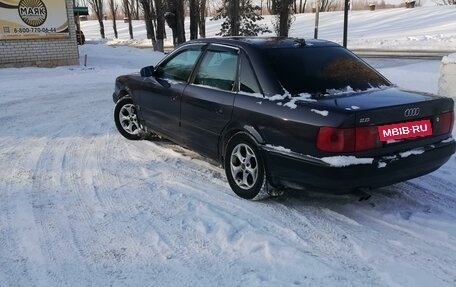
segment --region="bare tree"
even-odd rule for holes
[[[266,7],[268,11],[268,12],[272,14],[272,0],[266,0]]]
[[[177,40],[178,38],[178,44],[184,43],[186,41],[185,32],[185,17],[184,4],[184,0],[174,0],[176,4],[176,15],[177,23],[176,21],[177,27],[177,31],[178,35]]]
[[[139,0],[136,0],[136,18],[134,19],[139,20]]]
[[[333,8],[337,3],[337,1],[335,0],[320,0],[320,11],[324,11],[327,12],[332,10]]]
[[[129,0],[129,7],[132,19],[137,20],[139,19],[139,13],[138,0]]]
[[[190,39],[196,39],[198,38],[198,34],[199,18],[200,20],[199,13],[199,5],[198,0],[189,0],[190,23]]]
[[[175,47],[180,44],[186,41],[185,36],[185,32],[184,21],[185,17],[184,12],[184,0],[167,0],[166,3],[166,11],[164,15],[169,27],[172,29],[173,35],[173,43]]]
[[[104,25],[103,20],[103,7],[104,1],[102,0],[88,0],[88,2],[96,16],[97,19],[99,23],[100,29],[100,34],[102,39],[106,38],[105,37]]]
[[[231,35],[234,36],[239,36],[240,20],[240,10],[239,12],[240,1],[238,0],[230,0],[232,1],[228,1],[229,8],[228,10],[230,14]]]
[[[133,32],[132,21],[132,17],[130,1],[128,0],[123,0],[123,10],[124,14],[127,19],[129,26],[129,31],[130,39],[133,39]]]
[[[147,38],[151,40],[155,51],[156,43],[155,32],[153,20],[152,16],[153,14],[153,1],[151,0],[140,0],[140,4],[141,4],[144,15],[144,22],[145,20]]]
[[[200,0],[199,17],[199,34],[201,38],[205,38],[206,36],[205,21],[206,23],[206,0]]]
[[[306,4],[307,4],[307,0],[300,0],[299,9],[298,13],[303,13],[305,12]]]
[[[165,25],[164,11],[165,5],[164,0],[154,0],[155,4],[156,26],[156,47],[154,47],[155,50],[164,52]]]
[[[116,23],[116,17],[118,9],[118,3],[113,0],[109,0],[109,8],[112,16],[113,26],[114,35],[117,40],[118,36],[118,35]]]

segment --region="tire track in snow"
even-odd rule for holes
[[[142,203],[147,206],[146,211],[152,213],[156,220],[149,222],[149,223],[158,236],[156,244],[156,248],[160,250],[163,258],[173,261],[178,260],[181,267],[176,269],[173,268],[173,272],[177,272],[176,276],[182,278],[188,278],[195,266],[200,266],[200,264],[195,264],[195,260],[191,254],[199,253],[198,259],[205,258],[200,255],[206,254],[205,248],[202,248],[203,245],[193,245],[193,240],[195,233],[185,228],[186,215],[189,207],[188,202],[176,187],[177,182],[170,186],[170,182],[181,181],[183,172],[180,168],[182,161],[187,161],[182,156],[168,149],[160,147],[154,143],[150,143],[142,141],[134,144],[128,149],[130,157],[135,160],[140,167],[137,173],[139,182],[151,192],[152,200]],[[147,149],[146,153],[137,149]],[[164,229],[162,224],[166,224],[168,228]],[[169,229],[176,231],[170,234]],[[164,211],[163,206],[169,206]],[[189,281],[186,286],[192,285]],[[211,266],[210,261],[206,265]]]
[[[386,242],[382,241],[386,234],[388,237],[397,233],[395,229],[390,226],[386,227],[382,224],[369,220],[362,211],[366,211],[371,208],[369,203],[356,203],[356,199],[352,199],[352,203],[346,207],[347,203],[342,197],[336,198],[331,198],[323,194],[319,199],[308,198],[304,193],[298,197],[304,197],[304,201],[305,205],[302,210],[297,211],[298,217],[305,215],[304,220],[309,219],[312,223],[315,219],[316,232],[323,231],[326,237],[331,234],[340,234],[346,237],[348,243],[345,248],[346,253],[342,252],[340,262],[346,261],[345,256],[350,257],[350,253],[354,253],[353,259],[356,265],[363,266],[362,272],[370,269],[375,273],[383,280],[383,284],[396,285],[395,281],[385,276],[385,264],[379,264],[375,260],[371,260],[370,253],[376,253],[375,250],[382,249],[386,246],[390,246],[391,250],[387,249],[378,257],[383,258],[385,254],[391,254],[392,259],[398,254],[415,254],[413,250],[397,248]],[[413,262],[414,257],[418,257],[417,266],[408,265],[407,260],[403,262],[399,260],[398,266],[411,266],[411,268],[420,269],[422,272],[430,268],[425,265],[430,263],[426,257],[422,254],[436,253],[436,255],[431,257],[432,262],[437,263],[437,267],[435,267],[435,276],[441,280],[440,282],[451,282],[451,277],[455,275],[451,270],[451,266],[454,266],[454,260],[445,257],[445,252],[436,252],[432,250],[448,250],[445,243],[439,248],[440,244],[432,241],[427,245],[422,246],[422,239],[415,239],[407,234],[404,236],[400,235],[394,237],[391,241],[400,242],[411,242],[411,247],[415,241],[416,245],[423,248],[418,248],[419,255],[410,256],[409,260]],[[285,212],[292,210],[296,206],[300,207],[302,203],[298,198],[291,198],[288,204],[285,194]],[[330,211],[330,217],[323,216],[319,218],[313,214],[311,207],[315,206],[323,211],[328,207]],[[320,245],[317,241],[315,244],[309,243],[313,248],[317,249],[316,254],[327,254],[328,257],[336,258],[337,254],[332,255],[324,250],[318,250]],[[335,247],[343,249],[339,242],[338,235],[333,242]],[[321,219],[330,221],[328,225],[322,223]],[[376,194],[373,194],[374,201],[378,202]],[[344,218],[333,213],[334,211],[342,215]],[[402,199],[394,198],[395,202]],[[365,214],[369,215],[373,212],[370,211]],[[367,259],[366,256],[363,250],[367,251]],[[431,234],[427,239],[432,239]],[[326,225],[330,230],[325,229]],[[327,245],[331,246],[331,241]],[[308,242],[312,242],[311,238]]]
[[[22,141],[17,139],[14,148],[8,150],[15,154],[15,160],[11,164],[9,172],[2,171],[2,178],[4,189],[0,196],[0,200],[2,203],[1,221],[5,222],[5,237],[2,241],[2,252],[13,252],[8,256],[0,256],[3,267],[0,269],[10,271],[4,276],[10,279],[6,282],[16,282],[20,285],[50,285],[46,273],[46,259],[41,249],[42,235],[33,212],[32,186],[33,178],[33,168],[36,164],[42,149],[43,143],[43,139],[35,139],[26,141]]]
[[[1,277],[0,286],[7,286],[11,282],[15,282],[20,285],[30,284],[32,280],[27,267],[27,257],[19,248],[19,240],[14,239],[18,237],[16,229],[18,224],[12,224],[16,220],[14,203],[16,198],[14,192],[17,187],[17,182],[14,178],[17,174],[19,170],[19,165],[13,161],[9,169],[1,169],[0,173],[2,180],[0,183],[0,206],[1,210],[0,215],[0,255],[0,271]],[[15,153],[21,143],[17,142],[17,146],[14,148],[9,148],[7,153],[1,153],[9,156]]]
[[[40,227],[42,236],[42,250],[46,252],[46,257],[49,262],[47,272],[54,285],[65,286],[69,286],[73,282],[80,281],[82,285],[89,285],[90,283],[87,278],[81,277],[79,272],[88,276],[92,276],[91,272],[73,240],[71,224],[68,219],[67,209],[68,205],[62,206],[66,201],[62,195],[69,193],[59,184],[62,176],[63,169],[62,169],[69,140],[52,138],[46,144],[35,167],[32,186],[33,210],[37,223]],[[78,266],[78,272],[75,271],[73,266]],[[62,257],[62,249],[66,254]]]
[[[172,229],[181,230],[175,234],[161,234],[163,240],[172,246],[172,249],[176,251],[173,256],[177,256],[180,261],[184,261],[186,266],[192,266],[193,259],[191,254],[201,252],[200,247],[209,244],[204,238],[205,235],[212,236],[204,232],[198,238],[199,230],[194,230],[191,226],[195,223],[186,218],[186,214],[193,213],[195,208],[191,202],[198,201],[198,209],[202,208],[216,217],[224,221],[222,217],[209,211],[215,205],[217,209],[226,210],[227,206],[232,206],[235,210],[240,209],[229,201],[217,200],[217,195],[219,191],[214,190],[214,194],[207,194],[208,185],[213,187],[213,178],[209,178],[206,184],[203,176],[202,180],[197,180],[197,186],[193,187],[195,179],[201,178],[201,174],[194,174],[202,171],[200,170],[206,170],[206,166],[201,166],[199,162],[175,153],[174,151],[167,151],[158,153],[154,150],[164,149],[151,144],[151,153],[145,152],[142,156],[143,160],[147,155],[153,154],[152,159],[156,156],[160,157],[158,166],[154,163],[150,173],[155,173],[157,169],[163,170],[162,177],[159,181],[164,183],[163,187],[173,203],[169,206],[175,206],[175,202],[181,202],[181,206],[176,206],[175,210],[183,210],[183,215],[178,213],[172,215],[174,221],[170,222],[174,225]],[[231,235],[225,234],[226,240],[231,242],[239,240],[238,238],[234,239]],[[161,204],[170,201],[160,197],[156,202]],[[222,195],[239,200],[230,192]],[[205,218],[196,218],[196,220],[203,220],[203,225],[210,226],[210,223],[204,223]],[[223,190],[228,190],[225,182],[221,182]],[[210,250],[218,250],[217,245],[211,247],[206,249]],[[163,207],[154,205],[154,209],[160,209]],[[218,202],[208,202],[209,199],[214,199]],[[196,243],[189,245],[189,239]],[[248,222],[249,229],[253,229],[252,225]],[[204,172],[206,179],[208,176],[208,172]],[[214,253],[214,258],[221,257]],[[170,152],[170,156],[162,156]],[[239,230],[235,234],[243,234]],[[174,170],[170,176],[169,172],[170,170]],[[154,177],[154,184],[158,179]],[[177,223],[175,218],[180,218]],[[212,173],[209,173],[209,177],[212,177]],[[230,215],[234,211],[229,211]],[[249,211],[252,216],[255,215]],[[146,158],[145,161],[150,160]],[[218,264],[225,264],[221,262]]]
[[[71,212],[69,216],[72,227],[72,237],[81,255],[87,262],[94,275],[87,274],[87,278],[93,276],[102,282],[111,277],[114,281],[126,277],[122,273],[122,267],[126,264],[131,263],[131,259],[137,254],[140,247],[132,238],[134,238],[128,228],[127,222],[128,218],[124,219],[122,204],[115,205],[113,195],[109,187],[116,184],[117,180],[113,177],[105,178],[104,170],[100,170],[99,157],[109,156],[97,147],[107,144],[105,137],[89,137],[88,139],[81,138],[68,145],[62,167],[64,171],[61,181],[62,187],[68,187],[73,202],[69,202],[68,208]],[[128,204],[127,200],[124,204]]]
[[[281,222],[292,230],[294,230],[308,243],[310,251],[316,254],[324,254],[324,257],[331,265],[335,259],[341,265],[337,267],[341,274],[349,274],[358,280],[350,282],[359,286],[371,285],[373,281],[379,286],[384,285],[383,279],[370,265],[365,263],[353,250],[357,248],[356,243],[351,240],[352,235],[363,231],[364,226],[360,224],[354,219],[338,211],[332,209],[332,205],[336,206],[345,202],[355,201],[353,197],[340,196],[339,198],[321,194],[315,198],[302,193],[290,197],[286,195],[282,199],[278,199],[279,206],[279,211],[282,215],[276,217],[288,219]],[[300,223],[304,223],[305,227],[300,226]]]
[[[407,277],[411,280],[416,280],[423,286],[435,285],[437,281],[444,285],[451,286],[451,282],[456,276],[452,268],[456,264],[455,260],[447,256],[447,251],[456,249],[452,244],[451,234],[445,234],[445,227],[439,226],[438,222],[430,224],[417,220],[432,221],[436,220],[433,214],[434,206],[428,202],[424,205],[413,197],[414,192],[420,197],[422,186],[416,185],[414,189],[404,188],[412,182],[407,182],[378,190],[363,208],[354,208],[351,213],[370,231],[360,236],[353,232],[351,238],[360,246],[356,249],[359,254],[366,253],[364,257],[377,270],[384,273],[387,266],[396,266],[397,270],[403,270],[403,276],[395,278],[389,278],[391,284],[400,286],[405,284]],[[424,228],[420,225],[427,226],[434,226]],[[424,277],[417,280],[419,276]]]
[[[385,274],[385,267],[398,270],[403,270],[403,275],[396,278],[391,278],[391,282],[395,282],[395,285],[402,286],[411,280],[417,280],[417,274],[428,274],[426,277],[417,281],[419,286],[437,285],[442,286],[452,286],[451,279],[454,275],[453,267],[456,263],[455,260],[448,257],[446,248],[436,250],[437,245],[441,245],[436,242],[429,242],[429,238],[420,235],[419,230],[413,231],[406,227],[393,223],[389,220],[380,218],[373,215],[362,213],[363,220],[366,224],[366,226],[370,226],[374,233],[352,238],[359,247],[355,250],[360,254],[364,254],[365,260],[377,270]],[[391,256],[384,256],[388,254]]]
[[[329,239],[327,235],[327,230],[323,231],[319,230],[320,227],[312,223],[301,215],[300,213],[297,219],[293,218],[288,214],[285,221],[275,222],[278,220],[269,220],[268,216],[266,220],[268,223],[264,230],[267,231],[276,230],[274,237],[278,234],[285,234],[288,236],[277,236],[278,239],[285,242],[290,245],[304,246],[308,246],[309,238],[308,234],[317,235],[313,242],[319,242],[323,239],[327,239],[325,244],[331,244],[331,240],[335,241],[334,245],[338,245],[343,237],[338,234],[332,235],[333,238]],[[177,154],[181,162],[177,161],[177,168],[181,165],[187,166],[179,172],[179,178],[181,178],[184,183],[179,183],[183,185],[187,183],[187,189],[189,189],[189,193],[186,192],[185,195],[197,199],[200,203],[205,202],[205,207],[213,207],[217,206],[217,209],[225,210],[227,212],[231,214],[239,210],[239,206],[233,206],[225,201],[215,202],[210,202],[198,196],[200,194],[208,196],[207,192],[200,192],[188,185],[191,182],[197,177],[202,178],[203,182],[205,177],[209,182],[214,180],[211,178],[206,178],[212,174],[205,172],[200,172],[206,168],[206,166],[202,165],[197,161],[186,158]],[[312,230],[305,230],[308,231],[304,235],[300,235],[296,232],[290,232],[290,230],[296,230],[295,226],[289,227],[291,222],[302,222],[305,218],[308,224],[312,226]],[[259,221],[265,221],[265,218],[258,218],[258,215],[250,211],[244,209],[240,212],[248,213],[248,217],[252,217],[252,220],[247,221],[249,228],[258,228],[258,226],[253,225],[250,223],[256,219]],[[352,263],[351,264],[351,272],[358,272],[355,270],[366,272],[366,268],[363,266],[359,268],[353,267],[356,264]],[[313,249],[300,247],[300,252],[307,254],[313,254]],[[353,257],[353,255],[346,250],[344,258]],[[226,190],[226,182],[221,181],[220,183],[224,185]],[[277,206],[268,206],[274,210]],[[370,282],[371,278],[368,278],[364,281]],[[328,257],[334,256],[334,251]],[[330,265],[331,265],[331,261],[325,261]],[[215,215],[215,217],[224,218],[221,216]],[[214,169],[218,169],[221,173],[221,169],[214,167]],[[237,232],[242,235],[242,230]],[[285,210],[289,208],[289,206],[285,206]],[[282,215],[287,212],[281,211]],[[189,202],[193,202],[195,200],[188,200]],[[188,168],[189,163],[192,168]],[[234,209],[228,209],[228,207],[232,207]],[[338,218],[339,220],[342,216],[341,214]],[[183,190],[183,188],[178,189],[176,190]],[[227,192],[231,195],[231,191]],[[334,233],[334,229],[330,231]],[[210,226],[210,223],[205,224]],[[283,226],[288,226],[288,229]],[[212,199],[217,199],[215,198],[209,197]],[[204,187],[202,190],[206,190]]]
[[[124,179],[122,175],[122,170],[127,170],[131,173],[140,172],[139,168],[135,164],[135,162],[128,162],[130,152],[127,144],[122,141],[119,141],[117,136],[113,137],[108,135],[99,140],[107,143],[103,152],[97,152],[96,148],[93,150],[95,161],[92,165],[96,168],[92,171],[93,177],[93,184],[96,196],[103,205],[107,213],[105,216],[115,215],[115,220],[120,220],[122,224],[114,229],[115,234],[121,235],[123,239],[122,244],[126,246],[124,251],[132,258],[140,260],[148,260],[148,257],[155,257],[162,252],[158,249],[144,248],[147,243],[147,237],[142,236],[142,232],[133,220],[140,214],[144,204],[138,196],[137,191],[129,188],[133,180],[130,178]],[[116,158],[124,157],[124,160],[118,163],[121,166],[110,165],[106,166],[106,158],[114,156]],[[149,232],[148,236],[152,236]]]

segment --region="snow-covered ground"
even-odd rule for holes
[[[349,11],[348,47],[352,49],[382,49],[406,51],[415,50],[433,50],[456,51],[456,5],[450,6],[419,7],[411,9],[401,8],[370,11]],[[142,46],[151,46],[150,40],[147,41],[144,21],[134,21],[134,34],[135,40],[129,40],[128,25],[122,21],[117,21],[119,39],[114,39],[111,20],[104,21],[107,40],[109,44],[120,45],[124,44]],[[343,36],[343,12],[320,13],[319,38],[330,40],[341,43]],[[291,26],[290,35],[296,37],[313,38],[314,32],[315,14],[306,13],[296,15],[296,19]],[[98,21],[81,22],[81,28],[89,41],[99,41],[100,37]],[[223,20],[213,21],[206,20],[207,37],[211,37],[218,33]],[[272,16],[267,16],[260,22],[272,28]],[[171,31],[167,28],[167,34],[171,40]],[[189,22],[187,17],[186,25],[188,30]]]
[[[334,196],[315,193],[287,192],[284,196],[255,202],[240,199],[230,191],[222,169],[207,162],[200,156],[168,142],[129,142],[118,134],[113,124],[111,95],[115,76],[126,73],[137,72],[140,67],[157,62],[164,55],[134,48],[90,44],[80,47],[81,60],[87,54],[88,65],[49,69],[29,68],[0,70],[0,121],[4,124],[0,136],[0,286],[337,286],[456,286],[456,160],[454,156],[439,170],[423,177],[375,191],[369,201],[360,202],[354,195]],[[455,7],[442,7],[350,12],[349,48],[434,50],[456,50]],[[437,89],[440,61],[383,59],[366,59],[399,86],[436,93]],[[341,42],[341,12],[321,14],[320,37]],[[143,22],[135,22],[135,41],[128,41],[127,26],[119,21],[121,40],[108,40],[109,44],[147,45]],[[291,31],[292,36],[312,37],[314,15],[298,15]],[[82,28],[91,43],[100,43],[97,22],[82,22]],[[207,35],[212,36],[218,31],[220,22],[210,21]],[[109,20],[105,21],[108,38],[113,38]]]
[[[222,169],[207,162],[202,157],[167,142],[127,141],[115,130],[112,113],[114,105],[111,98],[115,76],[135,72],[144,65],[156,63],[162,56],[149,50],[99,45],[83,45],[80,49],[81,56],[88,54],[88,66],[61,67],[52,69],[36,68],[0,69],[0,120],[2,127],[0,134],[0,286],[372,286],[456,286],[456,158],[452,157],[440,170],[426,176],[375,191],[370,200],[361,202],[354,195],[334,196],[315,193],[289,192],[283,196],[255,202],[241,199],[230,190]],[[394,82],[404,87],[435,92],[437,88],[439,61],[369,59],[371,63]]]

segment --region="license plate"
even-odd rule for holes
[[[381,141],[386,141],[404,139],[418,137],[422,137],[432,135],[432,130],[431,121],[428,119],[422,120],[410,122],[406,122],[402,123],[378,126],[378,130],[379,136]]]

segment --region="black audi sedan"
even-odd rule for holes
[[[228,182],[235,193],[243,198],[252,199],[260,193],[289,188],[309,188],[337,193],[377,188],[424,175],[437,169],[445,163],[455,151],[455,141],[452,137],[454,103],[452,99],[426,93],[403,90],[393,85],[383,76],[348,50],[333,42],[290,38],[274,38],[238,37],[194,40],[183,44],[154,67],[145,67],[137,74],[121,76],[116,79],[113,99],[116,104],[114,111],[115,124],[122,135],[131,140],[145,139],[152,135],[164,137],[221,163],[225,170]]]

